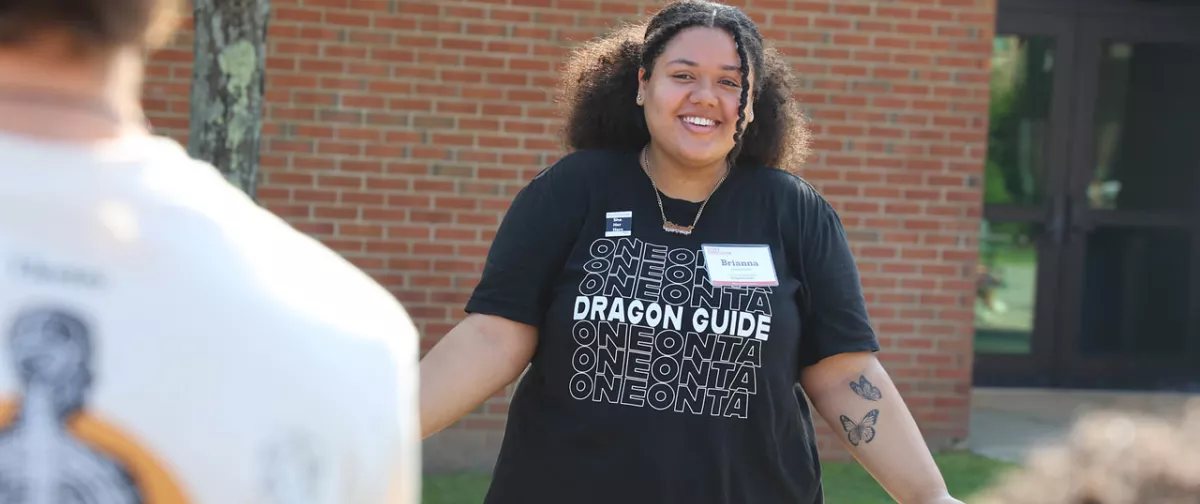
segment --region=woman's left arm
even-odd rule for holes
[[[959,500],[952,498],[917,425],[890,377],[872,352],[854,352],[834,355],[806,367],[801,376],[801,385],[817,411],[839,435],[843,444],[861,464],[899,504],[963,504]]]
[[[899,504],[962,504],[949,496],[945,483],[915,422],[889,376],[873,354],[881,349],[870,320],[859,272],[840,218],[830,204],[809,184],[801,182],[796,215],[798,232],[785,243],[790,263],[800,267],[802,291],[798,297],[803,318],[799,352],[800,383],[816,410],[840,436],[844,445]]]

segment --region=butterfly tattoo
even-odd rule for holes
[[[876,434],[875,426],[879,415],[879,410],[875,409],[867,413],[860,422],[856,423],[848,417],[844,415],[840,415],[840,420],[844,429],[847,433],[848,440],[853,446],[857,446],[861,443],[869,443],[875,438]]]
[[[850,382],[850,388],[858,395],[870,401],[877,401],[881,399],[881,393],[879,389],[871,384],[865,377],[860,375],[859,382]]]

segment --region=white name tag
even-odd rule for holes
[[[701,246],[705,259],[705,265],[711,283],[715,286],[777,286],[778,282],[770,248],[766,245],[706,245]]]

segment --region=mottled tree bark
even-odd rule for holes
[[[192,157],[206,161],[217,167],[231,183],[254,198],[256,191],[264,105],[264,87],[267,27],[270,14],[269,0],[193,0],[195,32],[193,81],[191,86],[189,152]]]

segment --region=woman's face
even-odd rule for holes
[[[705,165],[721,162],[733,148],[742,88],[741,64],[733,38],[721,28],[693,27],[681,31],[670,41],[654,63],[651,79],[644,81],[644,70],[639,73],[639,92],[643,98],[645,116],[654,143],[674,157],[688,164]],[[748,127],[754,97],[750,94],[745,110]]]

